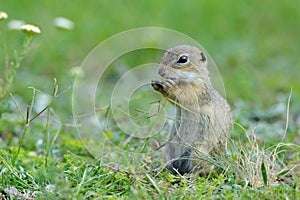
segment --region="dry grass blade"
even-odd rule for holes
[[[286,136],[288,128],[289,121],[289,117],[290,103],[292,95],[292,89],[291,87],[290,93],[288,99],[287,105],[286,116],[286,122],[284,134],[282,138],[282,140],[284,140]]]

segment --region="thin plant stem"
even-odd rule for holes
[[[17,109],[21,115],[24,121],[26,120],[24,115],[17,103],[12,93],[10,93],[10,95]]]
[[[48,163],[48,159],[50,152],[51,146],[52,146],[50,142],[50,136],[49,127],[51,116],[51,107],[52,103],[56,96],[58,89],[57,81],[54,77],[54,81],[53,92],[51,100],[47,110],[47,119],[45,128],[46,130],[45,148],[45,167],[47,170]],[[52,143],[54,143],[53,141]]]
[[[86,178],[87,171],[87,167],[84,171],[82,178],[78,186],[77,187],[76,196],[75,194],[76,198],[78,198],[78,196],[82,187],[82,185],[83,185]]]
[[[284,134],[282,138],[282,142],[285,138],[287,133],[289,122],[289,116],[290,112],[289,114],[290,108],[290,103],[292,95],[293,90],[292,89],[291,87],[290,93],[288,99],[287,105],[286,116],[286,122]]]
[[[15,164],[19,156],[20,151],[21,147],[23,144],[24,139],[26,134],[27,134],[28,128],[30,123],[29,122],[29,115],[30,107],[27,107],[27,111],[25,123],[25,127],[22,134],[21,139],[20,139],[18,148],[17,152],[14,157],[13,160],[12,165],[15,166]]]
[[[46,152],[45,157],[45,168],[47,169],[48,164],[49,148],[49,142],[50,138],[49,129],[49,125],[51,114],[50,109],[50,105],[47,110],[47,115],[46,128],[45,126],[46,131],[46,135],[45,146],[46,144],[45,148],[46,150],[45,154]]]

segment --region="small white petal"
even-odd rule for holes
[[[51,192],[54,192],[56,188],[57,187],[53,184],[50,184],[46,186],[46,189]]]
[[[21,28],[25,23],[24,21],[20,20],[10,20],[8,23],[8,29],[11,30],[20,30]]]
[[[21,25],[21,30],[26,33],[29,34],[40,34],[41,32],[40,28],[31,24],[26,24],[22,26]]]
[[[5,20],[8,16],[6,12],[0,11],[0,21]]]
[[[58,17],[54,19],[54,24],[56,27],[68,30],[72,30],[74,27],[74,22],[66,18],[62,17]]]

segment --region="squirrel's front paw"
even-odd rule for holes
[[[163,86],[161,81],[157,81],[153,80],[151,82],[152,87],[156,90],[158,91],[162,91],[163,90]]]
[[[164,92],[164,93],[168,91],[169,89],[174,87],[175,85],[175,81],[174,81],[170,79],[166,79],[165,81],[156,81],[152,80],[151,84],[154,89],[160,92]]]

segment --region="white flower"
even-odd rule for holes
[[[8,16],[6,12],[0,11],[0,21],[4,21]]]
[[[40,28],[31,24],[26,24],[21,26],[21,30],[26,33],[29,34],[35,35],[36,34],[40,34],[41,32]]]
[[[83,77],[84,76],[84,72],[80,66],[78,67],[74,67],[70,69],[70,72],[73,77],[79,76],[77,77]]]
[[[20,30],[22,25],[26,24],[25,23],[24,21],[20,20],[10,20],[8,23],[8,29],[11,30]]]
[[[62,17],[58,17],[54,19],[54,25],[58,28],[69,30],[72,30],[74,27],[74,22],[66,18]]]
[[[45,187],[48,191],[53,192],[55,191],[56,187],[54,184],[50,184]]]

